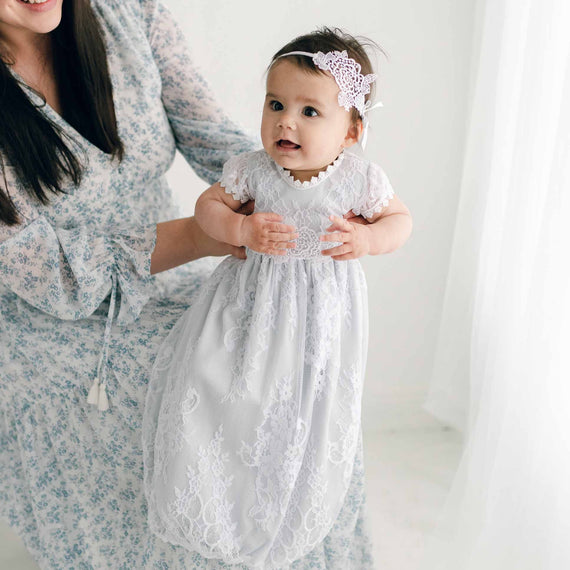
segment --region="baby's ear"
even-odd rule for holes
[[[351,122],[344,140],[343,148],[347,148],[357,143],[361,136],[363,131],[363,124],[361,119],[359,119],[355,122],[357,123]]]

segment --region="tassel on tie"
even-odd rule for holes
[[[97,377],[96,376],[91,387],[88,394],[87,402],[90,404],[97,405],[99,400],[99,378]]]
[[[95,379],[89,391],[87,400],[88,404],[96,405],[99,411],[105,411],[109,409],[109,402],[106,390],[106,386],[108,359],[108,349],[110,341],[112,325],[115,311],[116,296],[117,288],[117,282],[116,277],[112,275],[112,281],[111,294],[109,306],[109,310],[106,323],[103,341],[103,345]]]
[[[101,384],[99,387],[98,400],[97,404],[99,412],[100,411],[105,411],[109,409],[109,404],[105,384]]]

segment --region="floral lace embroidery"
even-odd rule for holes
[[[328,492],[329,486],[326,476],[326,471],[323,465],[318,466],[317,453],[317,448],[311,438],[306,447],[304,460],[299,471],[297,486],[304,489],[310,489],[310,496],[297,492],[291,493],[291,501],[281,528],[268,555],[267,569],[280,569],[301,557],[304,552],[309,552],[322,541],[329,531],[334,519],[328,507],[329,502]]]
[[[178,528],[177,539],[181,545],[188,544],[185,537],[192,536],[194,541],[187,546],[206,556],[212,552],[221,552],[225,560],[230,563],[239,561],[240,537],[235,536],[234,531],[237,525],[232,522],[231,512],[234,505],[226,500],[226,495],[234,477],[224,475],[224,463],[228,462],[228,452],[222,452],[223,426],[220,425],[209,445],[205,448],[200,446],[198,450],[198,462],[194,465],[187,465],[187,484],[184,489],[174,488],[176,498],[168,504],[167,511],[173,522]],[[204,503],[201,497],[209,497]]]
[[[353,464],[360,427],[359,422],[361,407],[362,385],[362,373],[357,365],[353,364],[348,370],[344,370],[340,377],[339,388],[342,392],[337,401],[342,413],[336,423],[340,435],[336,441],[328,440],[328,459],[335,465],[344,465],[344,478],[347,483],[352,475]]]
[[[311,228],[304,226],[297,226],[297,232],[299,236],[296,240],[296,248],[287,253],[291,257],[311,259],[312,258],[322,257],[321,250],[321,242],[319,240],[319,235]]]
[[[238,454],[245,464],[256,469],[256,494],[258,503],[256,507],[250,510],[249,515],[253,517],[258,525],[265,530],[278,516],[284,514],[302,462],[307,432],[307,427],[304,421],[297,417],[297,400],[293,391],[293,374],[279,379],[274,387],[268,406],[263,410],[264,422],[256,428],[257,439],[253,446],[243,442]]]

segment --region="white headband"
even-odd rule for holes
[[[300,55],[311,57],[315,65],[321,69],[330,72],[340,89],[338,97],[339,105],[349,111],[352,106],[357,109],[363,121],[364,129],[361,144],[364,149],[366,142],[369,123],[366,113],[374,108],[383,106],[380,101],[373,105],[365,101],[365,95],[370,93],[370,84],[377,79],[377,74],[362,75],[360,64],[348,56],[347,51],[333,51],[325,53],[321,52],[313,53],[301,51],[294,51],[279,55],[277,59],[293,55]]]

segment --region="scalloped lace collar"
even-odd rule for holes
[[[296,188],[302,188],[304,189],[313,187],[320,183],[331,175],[338,167],[342,162],[344,158],[344,151],[342,151],[333,163],[329,164],[326,169],[320,172],[317,176],[313,176],[310,180],[304,181],[296,180],[290,172],[290,171],[279,165],[274,160],[273,162],[282,178],[290,185]]]

